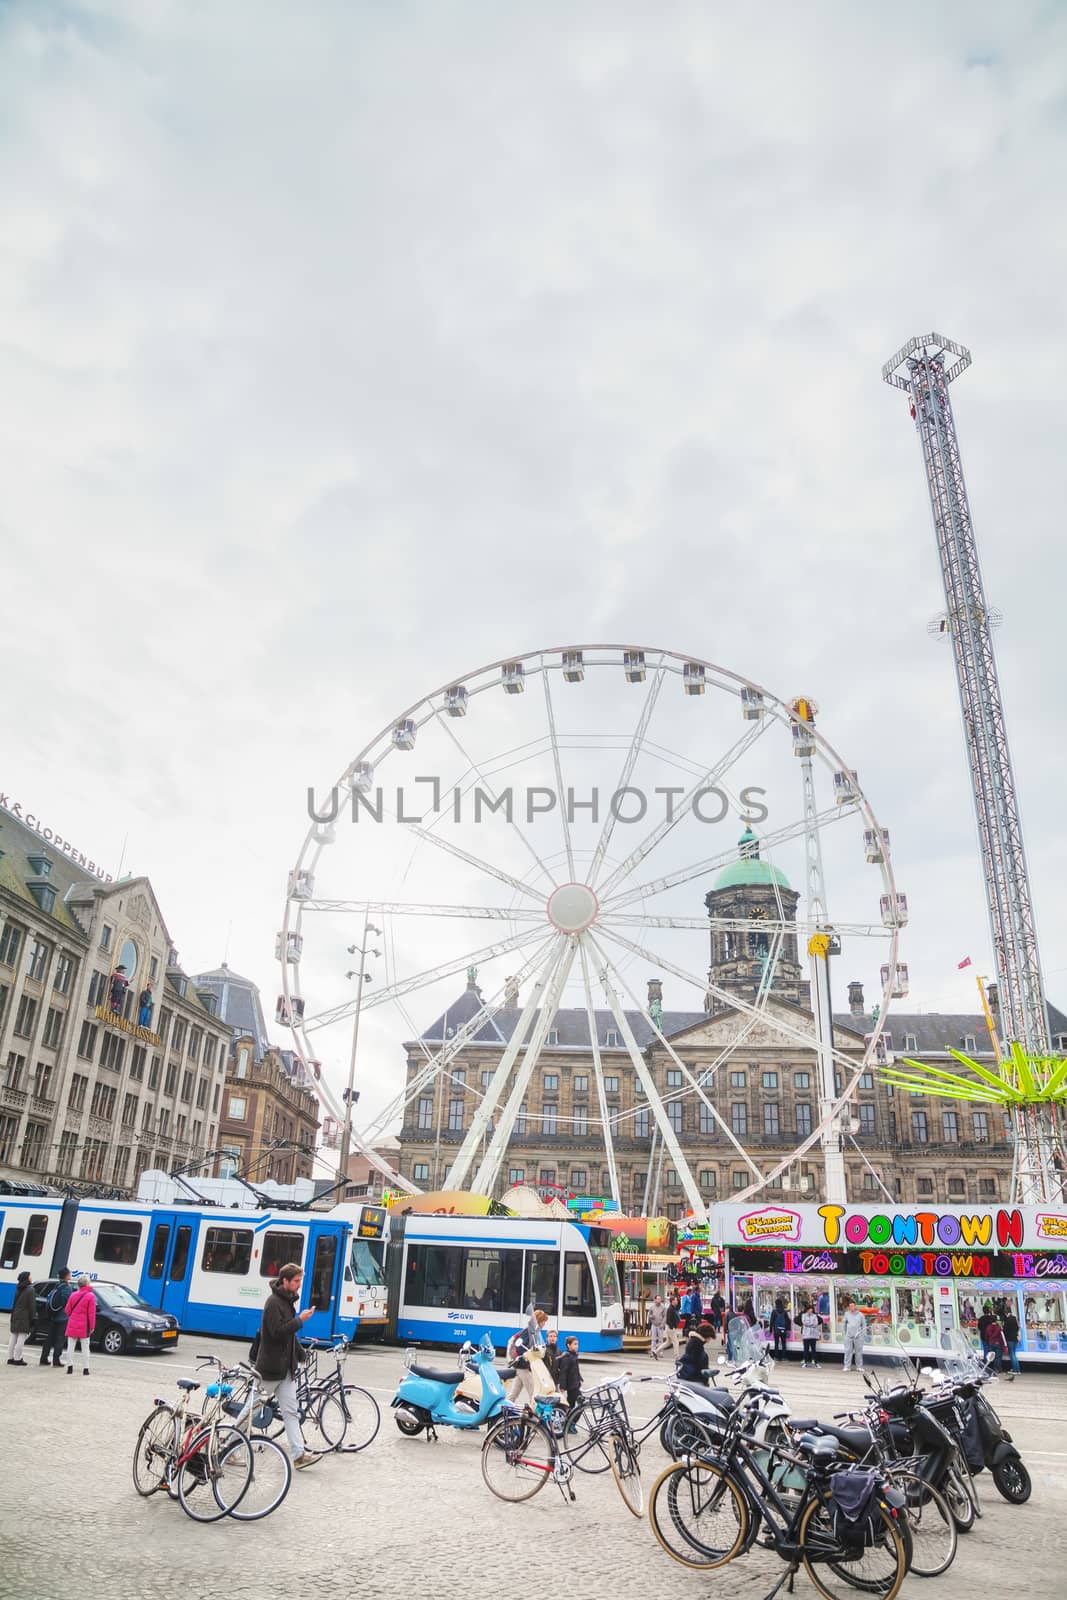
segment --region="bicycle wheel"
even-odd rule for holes
[[[948,1504],[958,1531],[962,1534],[970,1532],[974,1525],[975,1519],[974,1504],[963,1480],[954,1468],[946,1474],[942,1484],[942,1492]]]
[[[252,1465],[251,1476],[246,1488],[235,1505],[226,1508],[236,1521],[254,1521],[269,1515],[284,1499],[290,1488],[293,1473],[289,1456],[277,1442],[263,1434],[252,1434],[246,1439],[251,1451]],[[225,1475],[220,1475],[213,1485],[217,1498],[228,1491],[230,1479]]]
[[[911,1549],[908,1571],[917,1577],[932,1578],[946,1571],[955,1557],[958,1545],[958,1533],[951,1508],[941,1493],[914,1473],[893,1469],[889,1481],[907,1497],[904,1513],[911,1538]]]
[[[215,1522],[232,1511],[248,1488],[252,1475],[252,1455],[247,1439],[237,1428],[223,1424],[215,1429],[205,1428],[188,1443],[176,1475],[177,1494],[183,1509],[193,1520],[203,1523]]]
[[[608,1436],[603,1430],[603,1424],[594,1417],[589,1410],[579,1406],[568,1415],[564,1427],[561,1447],[574,1467],[587,1474],[600,1474],[610,1469],[612,1460]]]
[[[373,1441],[379,1431],[381,1415],[377,1402],[369,1392],[355,1385],[347,1385],[324,1396],[313,1418],[308,1417],[304,1435],[312,1442],[318,1435],[322,1440],[321,1449],[363,1450]]]
[[[551,1432],[536,1418],[506,1416],[491,1425],[484,1440],[481,1455],[481,1468],[484,1481],[496,1496],[504,1501],[518,1502],[532,1498],[553,1475],[557,1452]]]
[[[872,1514],[874,1534],[865,1541],[850,1546],[838,1538],[828,1500],[813,1499],[803,1514],[799,1530],[802,1563],[813,1585],[825,1600],[855,1600],[856,1589],[860,1589],[880,1600],[894,1600],[903,1582],[907,1569],[907,1548],[895,1518],[879,1505]]]
[[[641,1518],[644,1510],[644,1488],[637,1455],[628,1442],[619,1437],[615,1437],[611,1468],[618,1490],[628,1510],[636,1517]]]
[[[743,1493],[723,1468],[710,1462],[685,1460],[670,1464],[656,1480],[649,1497],[649,1520],[659,1544],[674,1560],[693,1569],[708,1570],[725,1565],[743,1550],[749,1527],[749,1511]]]
[[[146,1497],[165,1486],[168,1466],[176,1457],[177,1429],[174,1409],[162,1404],[154,1410],[141,1426],[135,1446],[132,1467],[134,1486],[139,1495]]]
[[[665,1451],[675,1459],[690,1455],[706,1455],[712,1453],[713,1441],[710,1431],[701,1421],[685,1412],[678,1412],[666,1419],[661,1430],[660,1441]]]

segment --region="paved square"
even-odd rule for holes
[[[131,1483],[131,1458],[136,1433],[156,1394],[171,1397],[178,1376],[196,1376],[194,1358],[201,1350],[239,1360],[246,1345],[183,1335],[179,1350],[163,1356],[94,1358],[91,1377],[39,1368],[37,1347],[27,1349],[27,1368],[0,1367],[4,1443],[0,1464],[0,1595],[39,1600],[136,1600],[188,1590],[200,1600],[341,1594],[385,1600],[463,1596],[463,1600],[511,1600],[519,1594],[646,1600],[652,1595],[762,1597],[782,1572],[776,1557],[758,1551],[715,1574],[700,1576],[674,1563],[657,1545],[648,1523],[628,1514],[609,1475],[576,1479],[577,1503],[567,1506],[551,1483],[529,1503],[508,1506],[492,1496],[479,1475],[479,1434],[443,1430],[437,1444],[400,1436],[388,1407],[402,1368],[402,1351],[373,1346],[350,1355],[347,1376],[373,1390],[383,1410],[382,1430],[368,1452],[326,1459],[309,1472],[296,1474],[288,1497],[272,1516],[257,1524],[194,1524],[167,1497],[138,1498]],[[954,1566],[929,1586],[909,1578],[903,1592],[948,1600],[1015,1595],[1025,1586],[1047,1600],[1067,1594],[1067,1372],[1025,1376],[1015,1384],[999,1383],[992,1395],[1033,1476],[1031,1503],[1016,1508],[1001,1500],[986,1473],[978,1479],[985,1516],[961,1542]],[[829,1416],[860,1400],[862,1380],[835,1367],[806,1373],[790,1362],[775,1371],[796,1414]],[[586,1362],[587,1381],[628,1365],[638,1374],[662,1374],[648,1358]],[[634,1419],[656,1410],[663,1391],[655,1380],[631,1393]],[[642,1466],[648,1487],[666,1460],[654,1437],[643,1447]],[[801,1574],[796,1592],[814,1592]]]

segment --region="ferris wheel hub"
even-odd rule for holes
[[[567,934],[577,934],[583,932],[593,924],[599,912],[599,902],[593,889],[587,885],[573,882],[558,886],[549,897],[546,908],[549,920],[556,929]]]

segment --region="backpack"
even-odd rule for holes
[[[70,1297],[69,1293],[63,1294],[68,1285],[62,1282],[51,1291],[46,1302],[46,1307],[51,1315],[57,1317],[64,1313]]]

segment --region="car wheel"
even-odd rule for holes
[[[124,1352],[126,1345],[126,1336],[120,1328],[112,1326],[105,1330],[101,1343],[101,1347],[105,1353],[115,1356],[120,1355]]]

